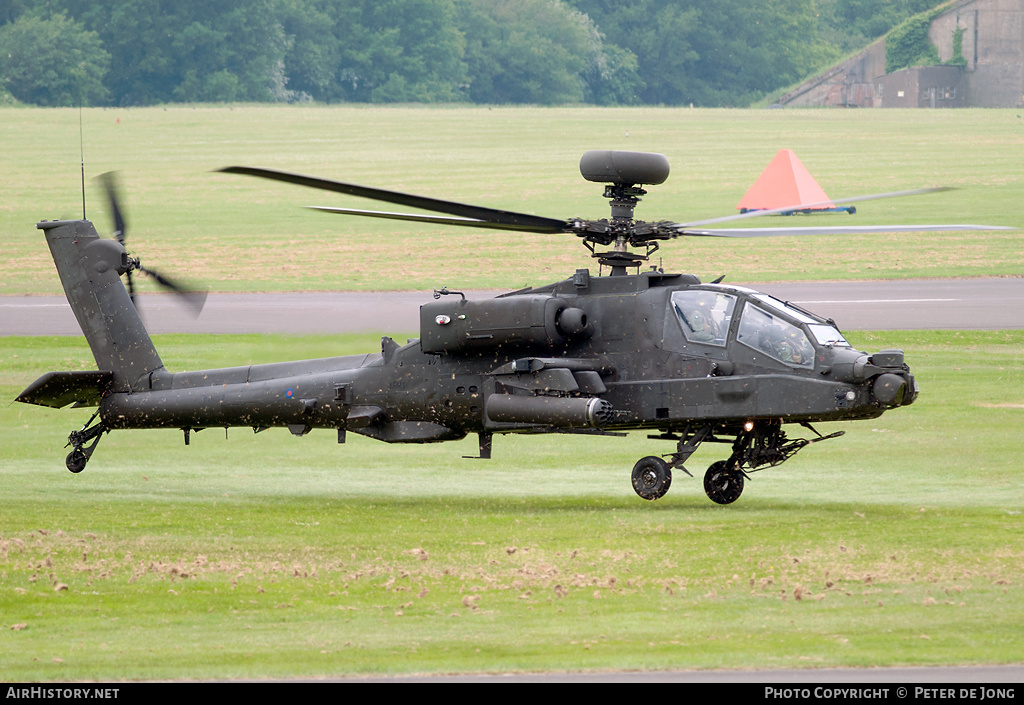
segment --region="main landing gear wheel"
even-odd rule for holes
[[[728,461],[718,461],[710,466],[704,477],[704,486],[706,494],[712,501],[723,505],[730,504],[739,498],[744,488],[744,474],[736,467],[731,467]]]
[[[632,472],[632,484],[635,491],[642,499],[655,500],[663,496],[670,488],[672,476],[670,466],[662,459],[655,456],[647,456],[638,461],[635,465]]]

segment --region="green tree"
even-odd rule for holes
[[[559,104],[589,101],[601,103],[634,103],[641,84],[636,73],[636,61],[631,52],[604,44],[603,36],[588,16],[560,0],[459,0],[459,23],[466,40],[466,63],[468,71],[468,96],[472,101],[482,103],[514,103]]]
[[[100,3],[90,0],[49,0],[99,34],[111,56],[111,66],[107,83],[115,102],[122,104],[149,104],[174,101],[270,101],[273,74],[283,57],[286,43],[276,16],[275,0],[220,0],[212,3],[198,0],[116,0]]]
[[[927,11],[904,20],[887,35],[886,46],[886,72],[890,73],[907,67],[916,66],[938,65],[940,62],[937,49],[930,41],[929,30],[937,11]]]
[[[818,68],[837,54],[819,35],[815,0],[717,0],[713,2],[698,0],[635,0],[627,4],[608,0],[572,0],[573,4],[594,19],[610,41],[636,54],[639,76],[644,85],[639,97],[646,104],[745,105],[772,90],[790,83]]]
[[[628,48],[636,57],[638,74],[643,83],[639,98],[642,103],[678,104],[688,101],[688,85],[692,80],[700,56],[688,43],[696,30],[699,13],[685,2],[671,2],[667,0],[638,0],[628,3],[620,3],[609,0],[574,0],[574,4],[595,21],[610,42],[618,46]]]
[[[818,38],[815,4],[812,0],[763,0],[754,4],[744,0],[719,0],[714,3],[700,3],[699,31],[692,36],[690,45],[700,57],[695,67],[695,82],[691,89],[691,99],[695,104],[744,106],[777,88],[791,84],[839,57],[835,51]]]
[[[640,95],[645,86],[639,75],[637,57],[631,51],[603,41],[592,52],[583,76],[586,85],[585,96],[586,102],[601,105],[632,105],[640,103]]]
[[[0,82],[11,95],[22,102],[46,106],[97,105],[106,101],[108,93],[102,82],[111,60],[97,34],[86,30],[81,24],[60,14],[44,17],[26,13],[0,28]]]
[[[462,60],[464,51],[463,38],[456,25],[454,0],[377,0],[370,2],[372,26],[384,28],[384,36],[394,37],[394,45],[397,49],[383,67],[374,67],[385,79],[371,90],[371,100],[375,102],[401,102],[405,101],[442,102],[456,100],[460,86],[465,82],[465,68]]]
[[[928,10],[940,4],[940,0],[835,0],[837,18],[843,22],[850,28],[870,39],[880,37],[904,20],[914,15]]]
[[[940,4],[940,0],[816,0],[819,11],[819,32],[822,39],[837,48],[839,53],[843,55],[862,48],[879,37],[883,36],[905,19]]]
[[[19,17],[32,6],[31,0],[0,0],[0,27],[15,20]]]
[[[279,0],[277,6],[278,20],[281,24],[286,43],[286,47],[281,66],[283,89],[318,100],[327,101],[333,97],[333,88],[340,60],[340,44],[336,34],[336,18],[338,14],[330,11],[339,4],[312,0]]]
[[[465,81],[462,35],[457,28],[454,0],[278,0],[277,9],[287,46],[284,58],[284,72],[289,90],[301,91],[318,100],[368,102],[444,102],[458,99]]]
[[[671,0],[398,0],[107,0],[0,0],[0,25],[9,41],[55,44],[51,36],[73,26],[64,56],[19,51],[0,58],[9,92],[27,95],[42,91],[31,100],[66,101],[67,90],[58,86],[76,65],[77,92],[91,102],[142,104],[176,101],[276,101],[438,102],[468,100],[483,103],[538,103],[744,105],[808,75],[931,4],[933,0]],[[31,21],[50,23],[27,34],[19,29]],[[42,69],[46,64],[65,67],[62,73]]]

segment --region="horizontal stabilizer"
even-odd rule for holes
[[[73,403],[77,406],[98,406],[104,392],[113,381],[113,373],[108,371],[66,371],[64,372],[49,372],[40,377],[27,388],[17,397],[16,401],[55,408],[62,408]]]

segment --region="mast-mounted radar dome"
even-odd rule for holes
[[[592,182],[609,183],[630,186],[638,184],[647,185],[659,185],[667,179],[670,169],[668,160],[663,154],[606,150],[592,150],[585,152],[580,161],[580,172],[585,179]]]

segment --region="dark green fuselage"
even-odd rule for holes
[[[100,239],[89,221],[41,222],[70,302],[93,351],[100,371],[89,376],[52,372],[27,389],[18,400],[53,405],[98,403],[100,417],[108,429],[150,428],[287,427],[299,434],[320,427],[355,432],[389,442],[426,442],[456,439],[466,435],[526,431],[659,429],[670,434],[699,421],[727,431],[752,420],[771,419],[785,423],[870,418],[891,407],[912,402],[917,390],[901,356],[881,365],[846,345],[814,345],[814,364],[793,365],[736,340],[744,307],[759,304],[748,289],[702,284],[693,276],[653,272],[600,278],[581,271],[571,278],[545,287],[514,292],[487,301],[468,301],[455,294],[421,307],[421,337],[401,346],[385,337],[381,353],[177,373],[165,369],[119,277],[126,255],[117,241]],[[702,290],[734,301],[719,344],[688,339],[671,299],[674,292]],[[874,388],[882,375],[895,376],[907,385],[896,398],[880,400]]]

